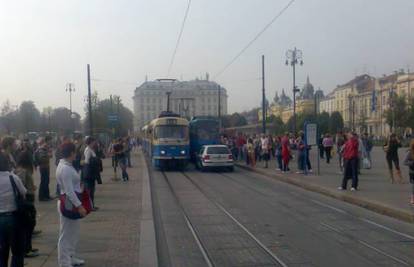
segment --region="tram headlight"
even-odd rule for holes
[[[186,151],[185,150],[181,150],[181,154],[184,155],[186,154]]]
[[[163,150],[162,150],[159,152],[163,155],[165,155],[166,152]]]

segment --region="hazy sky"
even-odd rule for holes
[[[93,87],[103,98],[115,93],[121,95],[123,102],[132,108],[132,99],[134,88],[145,80],[146,74],[150,79],[165,78],[188,1],[183,0],[60,0],[0,0],[0,102],[8,99],[15,105],[24,100],[33,100],[41,110],[45,106],[69,106],[69,97],[65,90],[66,83],[71,82],[75,84],[74,109],[82,114],[86,93],[86,64],[91,63]],[[297,0],[226,72],[215,79],[229,90],[229,111],[239,111],[259,105],[261,97],[260,63],[262,53],[266,56],[266,78],[267,98],[273,98],[275,91],[286,87],[291,95],[291,68],[284,65],[286,50],[295,46],[302,50],[304,55],[304,66],[298,67],[297,76],[300,87],[309,75],[314,86],[328,92],[338,85],[365,71],[376,76],[409,66],[414,70],[414,0]],[[179,79],[193,79],[208,72],[213,78],[281,8],[287,4],[288,0],[193,0],[173,69],[170,76]]]

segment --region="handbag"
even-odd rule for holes
[[[371,163],[368,158],[363,158],[363,160],[362,164],[364,169],[371,169]]]
[[[31,218],[31,214],[27,203],[26,203],[24,195],[22,195],[18,189],[16,184],[12,175],[9,176],[9,177],[13,192],[17,209],[15,213],[17,216],[19,222],[22,223],[28,222]]]
[[[63,216],[70,219],[75,220],[83,218],[79,212],[77,207],[74,206],[69,199],[68,199],[66,194],[61,194],[59,199],[60,201],[60,211]],[[86,211],[87,215],[88,214],[92,211],[92,202],[90,198],[89,190],[85,189],[80,193],[76,192],[76,194],[82,205]]]

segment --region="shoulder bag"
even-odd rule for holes
[[[61,194],[59,199],[60,201],[60,211],[63,216],[70,219],[75,220],[83,218],[76,207],[71,203],[72,202],[68,199],[66,194]],[[81,204],[85,209],[88,215],[92,210],[92,203],[90,197],[89,191],[85,189],[84,189],[82,193],[75,192],[78,198],[81,202]]]
[[[25,199],[24,195],[21,194],[16,184],[12,175],[9,176],[9,177],[13,192],[17,209],[16,212],[17,217],[19,222],[22,223],[29,222],[31,218],[30,208],[26,202]]]

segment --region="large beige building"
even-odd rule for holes
[[[147,81],[135,89],[134,98],[134,124],[137,131],[150,121],[158,116],[161,111],[167,110],[167,95],[170,94],[170,110],[185,117],[190,118],[194,116],[204,115],[217,116],[219,109],[219,98],[220,96],[221,115],[227,115],[227,93],[226,89],[220,86],[216,82],[210,81],[207,74],[205,80],[198,79],[190,81],[180,81],[173,79],[159,79],[152,81]]]
[[[320,112],[327,112],[331,114],[336,111],[340,112],[344,120],[345,126],[349,129],[355,129],[358,133],[367,132],[372,135],[381,136],[387,136],[390,132],[390,127],[386,122],[384,115],[386,111],[392,107],[390,96],[394,93],[398,95],[404,95],[408,97],[414,96],[414,73],[409,74],[399,73],[394,74],[377,78],[367,75],[360,75],[343,85],[337,87],[322,100],[319,105]]]

